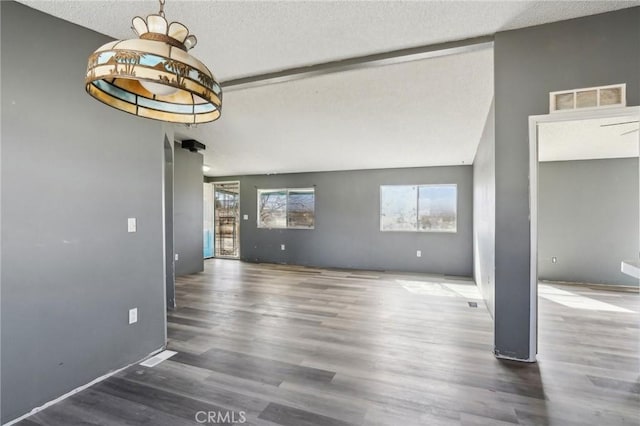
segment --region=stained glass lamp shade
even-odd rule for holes
[[[146,20],[140,17],[135,17],[132,22],[133,28],[138,35],[139,39],[121,40],[108,43],[97,49],[89,58],[85,82],[87,92],[96,99],[110,106],[141,117],[176,123],[195,124],[213,121],[219,118],[221,113],[222,95],[221,87],[207,67],[187,52],[196,45],[197,40],[182,23],[174,22],[169,24],[162,14],[148,16]]]

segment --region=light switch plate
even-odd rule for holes
[[[174,257],[175,261],[178,261],[179,259],[179,254],[177,253],[175,253]]]
[[[137,308],[133,308],[129,310],[129,324],[133,324],[137,322],[138,320],[138,310]]]
[[[137,230],[137,223],[136,218],[128,218],[128,232],[131,233],[135,233]]]
[[[283,252],[285,249],[285,244],[281,244],[281,246],[280,247]]]
[[[249,215],[248,214],[244,214],[246,215],[243,215],[243,220],[247,220],[249,219]]]
[[[422,255],[422,254],[421,250],[417,250],[416,252],[416,256],[419,257],[423,256]]]

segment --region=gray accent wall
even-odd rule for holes
[[[104,36],[13,2],[1,1],[1,21],[2,126],[1,195],[2,199],[1,346],[2,424],[103,375],[139,360],[165,344],[165,329],[162,200],[163,136],[160,124],[123,113],[92,99],[85,93],[84,82],[87,59],[92,51],[109,40]],[[138,307],[139,320],[136,324],[128,325],[128,309]],[[127,233],[128,217],[137,217],[137,233]]]
[[[203,161],[202,154],[183,149],[178,141],[174,143],[174,195],[173,199],[174,205],[174,250],[178,257],[175,263],[175,275],[180,276],[204,271],[203,248],[203,195],[202,191],[203,175],[202,169]]]
[[[639,105],[640,98],[640,6],[609,13],[516,30],[496,33],[494,47],[496,130],[496,266],[495,289],[495,347],[499,355],[525,360],[531,356],[530,339],[530,239],[528,174],[529,166],[528,116],[548,113],[548,94],[552,91],[627,82],[628,105]]]
[[[480,290],[490,314],[494,317],[495,281],[495,152],[495,108],[492,102],[473,164],[473,242],[474,264],[474,279]]]
[[[639,244],[639,191],[638,158],[545,162],[539,164],[538,247],[538,271],[540,279],[548,280],[638,286],[638,280],[620,272],[620,261],[637,259]],[[557,263],[552,262],[553,257],[557,257]]]
[[[248,215],[249,220],[241,220],[240,230],[241,246],[241,259],[248,261],[376,270],[438,273],[465,276],[471,276],[473,267],[472,256],[472,166],[467,166],[348,171],[214,178],[219,181],[239,180],[241,188],[241,215]],[[380,232],[380,184],[435,184],[458,184],[458,233]],[[315,230],[288,229],[257,229],[257,189],[315,187]],[[422,250],[422,257],[416,257],[416,250]],[[285,251],[280,250],[280,244],[285,244]]]

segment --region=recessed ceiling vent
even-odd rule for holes
[[[618,84],[614,85],[576,89],[564,91],[550,92],[550,113],[590,109],[616,107],[626,107],[626,84]]]

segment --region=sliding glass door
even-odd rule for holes
[[[214,256],[225,258],[239,258],[240,254],[239,225],[240,227],[240,187],[239,182],[217,182],[213,183],[214,213]]]
[[[214,257],[214,232],[215,234],[214,225],[214,187],[212,183],[204,183],[203,188],[203,209],[204,207],[203,216],[204,220],[203,227],[203,256],[205,259]]]

